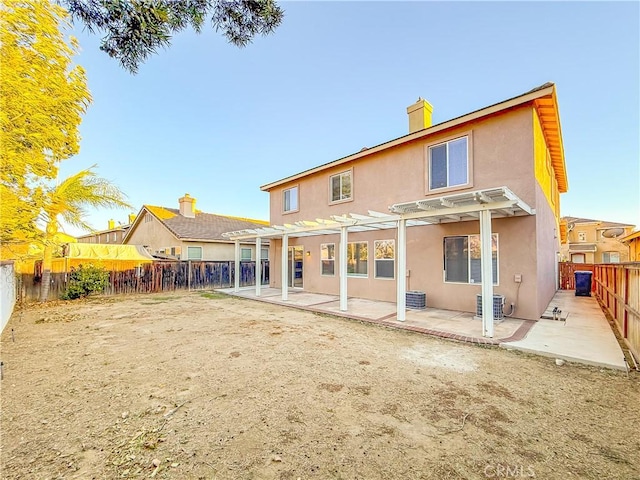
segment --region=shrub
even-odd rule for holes
[[[69,282],[66,290],[61,298],[65,300],[71,300],[81,298],[97,292],[102,292],[108,284],[109,274],[104,268],[91,265],[79,265],[79,267],[72,270],[69,276]]]

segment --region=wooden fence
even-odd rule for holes
[[[603,307],[613,319],[623,339],[636,359],[640,361],[640,261],[635,263],[613,264],[598,264],[594,266],[594,282],[596,296]]]
[[[594,272],[594,264],[560,262],[559,265],[559,281],[560,289],[565,290],[575,290],[575,271],[589,271]],[[592,292],[595,292],[595,282],[592,281]]]
[[[109,284],[103,293],[107,295],[112,295],[132,293],[146,293],[172,291],[183,289],[202,289],[225,288],[233,287],[235,280],[235,261],[157,261],[152,263],[143,265],[134,269],[110,272]],[[38,300],[41,286],[41,275],[22,274],[18,280],[18,296],[20,302],[29,302]],[[66,289],[68,277],[67,273],[51,273],[50,299],[58,299]],[[256,275],[256,262],[240,262],[240,286],[246,286],[255,285]],[[261,263],[262,276],[262,285],[269,284],[269,261],[264,259]]]

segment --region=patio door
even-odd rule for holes
[[[304,250],[303,246],[293,246],[289,247],[288,256],[288,286],[295,288],[303,288],[303,268]]]

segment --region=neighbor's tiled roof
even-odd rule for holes
[[[635,226],[631,224],[605,221],[592,219],[565,216],[560,219],[567,222],[567,224],[599,223],[598,228],[624,227],[627,226]]]
[[[262,227],[270,224],[266,221],[237,217],[212,214],[196,211],[194,219],[181,216],[178,209],[147,205],[143,206],[157,218],[178,238],[182,240],[217,241],[222,241],[229,242],[228,238],[222,237],[222,233],[233,231]]]

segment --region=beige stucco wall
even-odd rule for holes
[[[535,283],[530,288],[535,288],[537,300],[537,310],[540,316],[549,304],[556,292],[558,284],[558,266],[560,246],[559,226],[556,222],[557,218],[553,207],[548,203],[547,198],[541,187],[537,184],[536,193],[538,199],[535,218],[536,223],[535,232],[535,237],[531,239],[531,248],[535,253],[535,257],[537,264],[537,274]]]
[[[167,228],[154,217],[149,222],[145,222],[144,213],[140,216],[137,225],[131,226],[132,230],[127,239],[125,244],[136,245],[142,245],[147,247],[150,252],[156,252],[162,248],[176,246],[180,246],[180,242],[176,238]]]
[[[432,138],[417,141],[383,151],[275,188],[270,193],[270,220],[272,224],[292,223],[296,221],[328,217],[352,212],[366,214],[368,210],[387,212],[389,205],[434,196],[506,185],[532,207],[536,199],[534,187],[531,107],[522,107],[512,111],[458,128],[439,133]],[[426,169],[427,147],[466,134],[470,134],[470,152],[472,156],[472,185],[454,191],[427,193]],[[329,204],[329,176],[353,168],[353,200],[341,203]],[[299,211],[292,213],[282,213],[282,191],[296,185],[299,187]]]
[[[533,116],[531,107],[524,106],[438,135],[432,138],[389,149],[275,188],[271,192],[271,224],[281,224],[351,213],[365,214],[370,210],[386,212],[391,204],[493,187],[506,186],[537,211],[537,215],[492,220],[492,230],[499,235],[499,284],[493,288],[495,293],[505,295],[507,313],[511,303],[516,303],[516,317],[537,320],[544,311],[556,290],[557,255],[559,248],[556,216],[535,177],[534,166]],[[428,307],[475,312],[477,295],[482,287],[478,284],[444,283],[443,242],[444,236],[479,234],[479,221],[470,221],[419,227],[407,228],[407,267],[410,275],[406,280],[408,289],[426,291]],[[465,134],[469,134],[472,169],[470,186],[456,190],[432,193],[427,191],[427,147]],[[338,260],[339,256],[339,234],[289,239],[289,245],[303,245],[310,255],[304,255],[304,291],[339,294]],[[348,277],[348,296],[396,302],[396,280],[374,279],[373,240],[396,239],[396,229],[371,232],[349,233],[349,241],[369,241],[368,277]],[[352,168],[353,197],[351,201],[329,205],[329,176]],[[321,276],[320,243],[336,243],[336,275],[332,277]],[[295,185],[299,186],[299,211],[292,213],[282,214],[282,191]],[[280,241],[276,240],[271,249],[271,286],[280,287],[281,274]],[[521,285],[515,282],[516,273],[522,277]]]
[[[444,278],[444,260],[443,241],[445,236],[479,234],[479,221],[465,222],[407,228],[407,267],[410,276],[405,279],[408,289],[426,291],[428,307],[475,312],[477,294],[481,293],[481,284],[445,283]],[[546,306],[541,307],[536,297],[537,277],[536,249],[528,247],[535,245],[536,216],[527,216],[508,219],[495,219],[492,223],[493,233],[498,233],[499,245],[499,283],[494,288],[494,293],[505,295],[507,304],[506,313],[510,310],[510,303],[517,303],[517,317],[522,318],[538,319]],[[324,235],[289,239],[289,246],[304,245],[303,285],[304,291],[339,295],[339,235]],[[367,241],[369,246],[368,277],[348,277],[348,296],[396,302],[396,280],[374,278],[374,268],[373,248],[375,240],[397,239],[397,229],[349,233],[348,242]],[[336,243],[335,276],[321,276],[320,247],[321,243]],[[281,242],[277,239],[271,252],[277,256],[270,264],[270,283],[272,287],[281,288],[281,261],[280,252]],[[518,284],[513,280],[516,274],[521,275],[523,279],[518,296]],[[555,281],[551,277],[551,289],[555,291]],[[529,246],[525,249],[521,248],[523,243]]]
[[[98,243],[105,244],[109,243],[114,244],[121,244],[126,231],[120,230],[98,233],[90,236],[81,237],[77,239],[78,243]],[[114,232],[116,236],[114,241]]]
[[[232,243],[210,243],[188,242],[183,242],[183,259],[186,259],[186,246],[203,246],[203,260],[232,261],[235,259],[235,245]],[[245,244],[241,243],[241,248],[251,248],[251,260],[255,260],[255,244]],[[264,246],[266,249],[268,246]]]
[[[142,217],[140,221],[134,228],[127,240],[127,244],[134,245],[146,245],[151,253],[155,253],[162,249],[169,247],[181,247],[182,251],[181,260],[187,260],[187,246],[198,246],[202,247],[202,260],[220,261],[235,260],[235,247],[234,243],[219,242],[189,242],[178,240],[163,224],[153,217],[152,221],[146,223]],[[255,244],[241,244],[241,248],[251,248],[252,252],[252,260],[255,260]]]
[[[601,222],[595,222],[591,223],[576,223],[572,229],[567,233],[567,243],[563,244],[560,251],[562,261],[571,261],[572,257],[569,244],[592,243],[596,244],[596,252],[582,252],[585,256],[585,263],[603,263],[603,254],[606,252],[617,252],[620,256],[620,263],[630,261],[630,248],[619,240],[633,231],[633,227],[629,226],[624,228],[624,232],[619,238],[612,238],[602,237],[601,232],[607,229],[602,227]],[[586,240],[582,243],[578,237],[580,232],[584,232]]]

